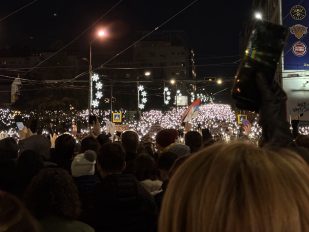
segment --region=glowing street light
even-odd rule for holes
[[[263,20],[263,16],[261,12],[255,12],[254,14],[254,18],[258,20]]]
[[[88,109],[88,113],[90,117],[91,113],[92,106],[96,107],[98,106],[97,101],[93,101],[93,89],[92,91],[93,85],[93,79],[92,60],[92,44],[95,40],[99,38],[103,38],[106,37],[107,34],[105,30],[101,29],[97,31],[96,36],[96,37],[91,40],[89,44],[89,84]],[[99,87],[101,87],[100,85]]]
[[[107,36],[107,32],[103,29],[101,29],[97,31],[97,36],[100,38],[106,37]]]
[[[215,82],[219,85],[221,85],[223,83],[222,79],[219,79]]]
[[[149,71],[145,71],[144,75],[147,77],[149,77],[151,74],[151,72]]]
[[[176,82],[176,80],[175,79],[171,79],[170,82],[173,86]]]

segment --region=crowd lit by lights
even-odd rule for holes
[[[78,126],[81,134],[86,134],[89,132],[87,127],[88,119],[88,110],[78,111],[72,107],[69,112],[64,112],[60,110],[56,111],[46,111],[42,113],[16,111],[8,109],[0,109],[0,139],[10,136],[11,137],[18,137],[16,125],[16,117],[19,117],[21,121],[26,121],[31,118],[38,118],[45,126],[51,123],[58,125],[71,125],[73,120]],[[200,130],[204,128],[208,128],[214,137],[218,137],[226,141],[234,140],[240,137],[240,125],[237,125],[236,114],[232,109],[230,105],[222,104],[211,104],[213,103],[199,106],[198,116],[190,122],[192,126],[191,130]],[[126,111],[121,111],[124,115],[124,120],[123,125],[128,125],[129,128],[136,131],[141,138],[147,134],[155,138],[157,132],[162,128],[167,128],[184,129],[181,125],[181,117],[187,107],[175,107],[167,111],[156,110],[144,111],[139,120],[126,118]],[[110,120],[110,111],[100,111],[97,109],[93,112],[99,116],[102,132],[107,130],[105,122]],[[248,137],[253,140],[257,140],[261,135],[261,130],[256,119],[251,124],[251,129]],[[309,126],[300,126],[299,130],[301,134],[309,135]],[[69,132],[71,130],[70,126],[67,126]],[[43,132],[48,133],[45,127]]]

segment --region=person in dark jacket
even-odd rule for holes
[[[80,203],[77,189],[72,178],[67,171],[61,168],[45,168],[40,171],[39,174],[34,177],[29,185],[25,194],[25,202],[27,207],[39,222],[43,232],[94,232],[94,229],[85,223],[78,221],[80,213]]]
[[[0,231],[3,232],[37,232],[41,231],[38,223],[33,217],[30,213],[17,198],[10,194],[5,192],[0,191]]]
[[[18,147],[16,141],[12,138],[7,138],[0,140],[0,190],[15,194],[16,194],[17,190],[17,184],[16,184],[18,177],[17,179],[16,168],[16,161],[18,153]]]
[[[139,142],[139,138],[137,133],[133,131],[125,131],[121,136],[121,143],[124,149],[126,154],[125,156],[126,166],[124,172],[127,173],[131,173],[129,174],[135,173],[135,161],[138,155],[137,151],[138,149]]]
[[[81,207],[82,209],[80,219],[86,223],[89,221],[88,216],[91,208],[91,204],[95,187],[99,180],[95,173],[95,169],[96,159],[97,155],[95,151],[88,150],[83,153],[79,154],[75,156],[71,165],[71,172],[75,183],[78,189],[79,195],[81,202]]]
[[[96,232],[119,232],[123,231],[130,232],[142,232],[155,231],[155,229],[157,218],[157,210],[153,198],[139,183],[133,175],[129,174],[122,174],[122,172],[125,168],[125,152],[120,143],[107,143],[102,146],[98,155],[97,162],[97,167],[101,180],[96,188],[94,200],[95,204],[92,216],[93,220],[92,226],[95,228]]]
[[[18,192],[19,196],[22,196],[27,187],[30,183],[33,177],[37,175],[42,168],[43,170],[44,164],[42,157],[39,154],[34,151],[30,150],[25,150],[27,151],[22,152],[18,158],[17,161],[17,174]]]
[[[75,148],[76,144],[76,140],[70,135],[68,134],[64,134],[57,137],[57,138],[55,142],[55,149],[52,150],[51,155],[51,161],[55,163],[60,167],[66,170],[70,173],[71,171],[71,165],[74,155]]]
[[[191,153],[194,153],[198,151],[202,148],[203,141],[202,140],[202,136],[199,132],[195,131],[190,131],[185,134],[185,145],[189,146],[190,148]]]
[[[19,130],[20,139],[18,144],[19,146],[20,152],[27,151],[25,150],[30,150],[34,151],[40,155],[43,159],[44,161],[48,161],[50,158],[50,149],[51,145],[50,140],[45,137],[45,136],[41,135],[41,128],[39,128],[39,120],[37,119],[33,119],[26,123],[28,127],[25,126],[20,132]]]

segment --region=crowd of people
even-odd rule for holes
[[[0,140],[0,232],[90,232],[94,231],[101,232],[186,232],[261,231],[276,232],[293,231],[298,232],[309,231],[309,137],[290,130],[290,126],[282,112],[284,99],[276,99],[269,88],[267,95],[269,98],[262,99],[262,104],[259,123],[262,131],[262,136],[258,144],[249,138],[249,133],[245,133],[236,141],[225,142],[221,137],[213,136],[209,129],[187,127],[182,132],[163,124],[162,128],[156,127],[156,133],[147,133],[141,137],[137,131],[131,130],[124,131],[116,140],[114,136],[100,130],[98,121],[94,124],[90,134],[79,141],[69,132],[60,134],[52,133],[48,137],[37,132],[39,119],[31,119],[19,133],[19,140],[9,137]],[[154,120],[149,114],[148,121]]]

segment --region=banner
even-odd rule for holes
[[[287,111],[288,115],[295,118],[295,117],[299,117],[301,121],[309,121],[309,77],[302,77],[300,78],[283,78],[283,87],[288,97],[287,106]]]
[[[284,70],[309,70],[309,53],[308,49],[309,43],[309,34],[308,30],[309,24],[309,0],[282,0],[282,19],[283,25],[289,28],[290,34],[286,46],[284,50]]]

